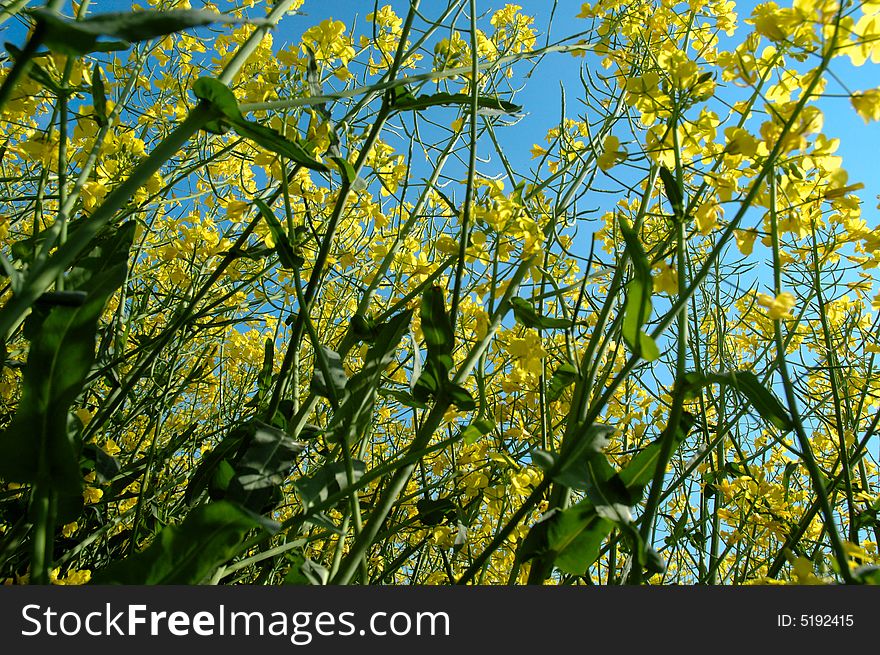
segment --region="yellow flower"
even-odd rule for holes
[[[699,206],[695,213],[695,219],[698,230],[703,235],[708,235],[718,226],[718,217],[721,211],[720,207],[714,203],[704,203]]]
[[[534,144],[530,151],[532,160],[533,159],[546,155],[548,151],[540,145]]]
[[[86,487],[83,491],[83,496],[85,504],[93,504],[97,502],[101,499],[103,495],[103,491],[99,489],[92,487]]]
[[[852,105],[865,122],[875,121],[880,120],[880,89],[872,89],[867,91],[854,93],[851,98]]]
[[[757,303],[766,309],[770,318],[774,320],[792,317],[790,310],[795,306],[796,298],[790,293],[786,292],[782,292],[774,298],[766,294],[758,294]]]
[[[80,420],[84,426],[88,425],[94,414],[87,409],[83,408],[79,408],[74,412]]]
[[[608,170],[618,163],[625,161],[628,154],[625,148],[621,147],[620,143],[617,137],[610,135],[605,138],[603,145],[603,153],[598,158],[598,166],[604,171]]]
[[[653,287],[655,291],[672,295],[678,293],[678,275],[675,267],[665,262],[661,262],[657,268],[653,280]]]
[[[757,234],[756,230],[735,230],[735,235],[737,246],[741,253],[746,256],[751,255]]]

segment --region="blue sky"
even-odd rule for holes
[[[534,164],[528,151],[534,143],[543,143],[546,130],[558,123],[562,88],[567,89],[568,117],[576,117],[580,110],[577,99],[581,91],[579,72],[585,61],[566,54],[552,54],[542,61],[535,74],[530,77],[517,95],[517,102],[523,105],[526,115],[516,126],[504,128],[504,142],[512,145],[506,153],[516,169],[525,171]],[[874,164],[880,142],[880,123],[865,124],[855,112],[846,97],[825,97],[818,103],[825,113],[825,134],[842,140],[837,154],[844,156],[844,166],[850,174],[849,183],[862,182],[867,186],[860,194],[864,202],[863,217],[869,225],[878,225],[877,206],[880,184]],[[359,24],[359,32],[365,29],[367,14],[387,2],[340,0],[306,0],[300,15],[287,16],[275,32],[275,47],[297,42],[304,30],[328,17],[343,21],[348,25]],[[880,81],[877,65],[868,64],[859,70],[851,67],[846,57],[834,61],[832,71],[852,90],[862,90],[877,86]],[[586,23],[574,18],[580,8],[580,1],[563,0],[557,3],[551,39],[556,40],[586,27]],[[534,16],[538,31],[545,32],[553,3],[548,0],[520,0],[524,13]],[[743,23],[756,3],[755,0],[738,1],[739,29],[732,38],[722,37],[722,48],[737,42],[749,27]],[[17,43],[23,41],[23,29],[14,21],[8,21],[0,30],[0,38]],[[99,0],[92,5],[92,11],[130,10],[132,3],[119,0]],[[441,2],[421,2],[421,9],[429,17],[441,10]],[[392,0],[391,4],[401,16],[405,14],[408,2]],[[843,89],[832,80],[826,90],[829,95],[843,94]],[[467,30],[468,20],[463,14],[458,20],[462,30]],[[257,16],[263,11],[259,2],[251,12]],[[199,0],[193,0],[193,6],[199,6]],[[503,3],[492,3],[492,9]],[[447,110],[451,119],[455,114]],[[538,45],[543,44],[543,33]]]
[[[510,151],[509,156],[528,167],[532,161],[527,151],[533,143],[542,143],[547,129],[558,122],[562,87],[568,89],[569,117],[577,113],[576,99],[581,87],[579,72],[584,61],[565,54],[549,55],[517,96],[517,101],[524,106],[527,115],[515,129],[522,149]],[[863,217],[870,225],[878,225],[877,207],[880,182],[875,163],[880,143],[880,123],[867,124],[856,114],[847,97],[825,97],[818,102],[825,115],[825,132],[827,136],[840,138],[841,143],[837,154],[843,156],[850,183],[863,182],[866,188],[860,194],[864,202]],[[287,18],[277,31],[276,43],[297,39],[305,28],[328,17],[351,24],[355,18],[363,26],[365,16],[373,10],[373,2],[354,2],[350,0],[307,0],[301,11],[306,15]],[[831,69],[847,86],[851,92],[880,86],[880,67],[869,63],[861,68],[853,68],[846,57],[836,59]],[[580,11],[581,2],[562,0],[556,8],[552,38],[556,40],[582,29],[574,17]],[[537,26],[543,31],[547,24],[553,3],[548,0],[518,0],[524,12],[535,17]],[[744,22],[758,2],[754,0],[736,2],[739,15],[737,32],[731,37],[722,36],[722,48],[738,42],[751,27]],[[826,94],[843,94],[844,90],[832,80],[826,90]],[[403,16],[407,3],[393,0],[392,5]],[[439,3],[422,2],[423,11],[430,14]],[[789,4],[784,0],[778,0],[781,7]],[[462,29],[466,28],[468,22],[461,20]],[[493,3],[493,8],[503,3]]]

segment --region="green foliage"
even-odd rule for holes
[[[209,105],[218,118],[208,127],[213,131],[224,133],[229,126],[240,136],[250,140],[262,147],[309,169],[324,172],[328,170],[326,166],[318,161],[300,144],[289,140],[275,130],[244,118],[232,91],[220,81],[212,78],[202,77],[193,84],[193,93],[198,98]]]
[[[626,219],[621,214],[619,222],[620,229],[625,241],[627,250],[633,265],[634,275],[627,285],[622,327],[622,336],[635,354],[649,361],[657,359],[660,354],[659,348],[652,338],[641,329],[650,317],[652,310],[651,293],[654,286],[647,257],[636,232],[630,227]]]
[[[144,41],[191,28],[219,23],[241,23],[241,20],[206,10],[180,10],[162,11],[144,10],[128,13],[118,12],[93,15],[82,20],[72,20],[49,8],[36,8],[29,11],[43,31],[43,42],[54,51],[74,56],[99,51],[103,52],[127,49],[133,43]],[[105,38],[114,39],[110,41],[100,40]]]
[[[135,230],[135,223],[127,223],[103,238],[70,274],[69,279],[75,290],[82,293],[80,304],[62,304],[38,307],[28,320],[25,330],[32,342],[23,378],[21,399],[12,422],[0,435],[0,476],[9,481],[44,484],[66,498],[77,498],[81,495],[82,483],[79,464],[80,443],[69,427],[69,410],[82,391],[95,357],[95,343],[99,318],[110,296],[115,293],[126,277],[128,256]],[[62,512],[61,520],[74,518],[76,511],[71,508]]]
[[[252,531],[265,532],[272,527],[257,516],[230,502],[221,501],[205,504],[191,510],[181,524],[164,528],[147,548],[100,570],[93,579],[96,584],[155,585],[180,585],[204,583],[220,567],[241,551],[244,537]]]
[[[427,355],[424,367],[412,389],[413,395],[417,401],[425,402],[430,398],[435,398],[442,393],[462,411],[470,411],[476,409],[476,404],[469,392],[460,386],[450,381],[449,377],[453,364],[452,356],[454,343],[453,331],[449,316],[446,311],[442,288],[435,286],[427,288],[423,294],[420,313],[421,326],[427,348]]]

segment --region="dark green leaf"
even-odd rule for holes
[[[415,96],[409,91],[398,92],[402,88],[398,87],[394,90],[397,91],[391,104],[392,108],[398,111],[416,111],[436,106],[445,105],[472,106],[472,96],[463,93],[455,94],[444,92],[428,95]],[[518,105],[492,97],[480,96],[477,99],[477,105],[480,110],[505,114],[515,114],[521,112],[522,107]]]
[[[227,496],[230,484],[235,476],[235,470],[228,460],[222,460],[214,471],[208,486],[208,494],[211,500],[223,500]]]
[[[371,317],[355,314],[351,317],[350,322],[352,335],[359,341],[374,343],[378,330],[376,323]]]
[[[619,476],[633,498],[634,504],[639,501],[646,486],[653,480],[663,442],[666,435],[666,430],[650,444],[644,448],[619,472]],[[673,446],[670,452],[674,453],[686,439],[695,422],[695,417],[688,412],[683,412],[676,432],[673,438]]]
[[[186,502],[190,505],[195,504],[207,488],[217,469],[223,461],[233,459],[243,449],[250,434],[250,430],[245,426],[238,426],[232,430],[218,445],[208,452],[202,455],[196,468],[188,483],[184,496]]]
[[[232,127],[239,135],[252,141],[265,149],[287,158],[293,162],[307,168],[321,172],[328,172],[328,167],[314,159],[302,146],[295,142],[289,140],[279,133],[272,129],[254,122],[243,119],[231,122]]]
[[[90,443],[83,445],[81,456],[81,463],[85,464],[88,469],[95,471],[97,481],[101,483],[107,483],[120,473],[120,467],[119,462],[94,443]]]
[[[546,398],[548,402],[553,402],[559,399],[562,395],[564,389],[576,382],[578,375],[577,369],[571,363],[563,363],[557,370],[553,372],[547,388]]]
[[[264,343],[264,356],[257,382],[257,401],[258,407],[267,398],[271,388],[273,374],[274,358],[274,341],[271,337],[267,337]]]
[[[664,191],[672,206],[675,216],[680,219],[683,215],[683,193],[674,176],[666,167],[661,165],[659,173],[664,187]]]
[[[533,463],[551,475],[553,481],[573,489],[586,490],[590,473],[588,463],[590,459],[601,454],[603,449],[607,446],[609,436],[614,430],[608,426],[600,424],[592,424],[585,429],[581,428],[576,437],[575,445],[568,453],[561,467],[558,466],[559,455],[539,449],[535,449],[531,452]]]
[[[345,387],[345,399],[334,413],[330,427],[330,432],[335,440],[348,443],[357,435],[365,430],[372,418],[376,395],[381,385],[381,379],[384,371],[395,358],[398,345],[408,330],[412,315],[411,309],[396,315],[377,328],[376,337],[365,358],[363,368],[350,377]]]
[[[869,585],[880,585],[880,566],[874,565],[864,565],[854,569],[853,574],[854,578],[864,584]]]
[[[28,11],[44,29],[44,42],[51,50],[76,56],[96,51],[107,51],[125,49],[134,43],[196,27],[219,23],[231,23],[252,22],[204,10],[138,11],[126,13],[119,12],[98,14],[79,20],[70,19],[51,9],[37,8]],[[117,39],[111,42],[98,42],[102,38]]]
[[[626,286],[626,296],[622,326],[622,336],[634,353],[648,361],[653,361],[659,357],[659,350],[653,339],[642,331],[642,327],[650,317],[652,310],[651,295],[653,284],[648,260],[637,234],[631,227],[625,217],[621,215],[619,219],[620,229],[625,241],[627,250],[633,265],[634,275]]]
[[[413,396],[418,400],[423,402],[438,395],[440,391],[450,386],[449,372],[453,364],[452,356],[454,341],[453,329],[445,306],[443,289],[437,285],[426,288],[422,298],[420,313],[422,330],[427,347],[427,354],[424,368],[413,386]],[[468,407],[472,404],[473,400],[468,393],[459,387],[462,391],[455,390],[451,392]]]
[[[471,395],[467,390],[460,386],[451,382],[447,382],[444,388],[444,390],[452,404],[456,406],[461,411],[474,411],[476,408],[476,403]]]
[[[547,317],[541,314],[526,300],[520,297],[514,297],[510,301],[516,320],[527,328],[550,329],[566,329],[572,327],[573,322],[567,319]]]
[[[161,585],[168,584],[188,585],[203,583],[218,568],[240,552],[244,542],[244,536],[253,529],[268,530],[267,525],[253,514],[229,502],[222,501],[203,505],[192,510],[180,525],[165,527],[147,549],[107,566],[98,572],[93,579],[94,584]]]
[[[232,463],[235,474],[229,485],[228,498],[257,513],[265,513],[275,504],[274,500],[280,499],[280,487],[287,478],[298,455],[303,449],[305,445],[294,441],[283,431],[257,421],[253,421],[247,425],[252,434],[245,449]]]
[[[311,391],[325,398],[342,398],[348,379],[343,367],[341,356],[337,352],[320,345],[323,356],[328,368],[329,380],[325,380],[325,374],[321,367],[316,363],[310,386]]]
[[[33,483],[43,474],[49,485],[63,496],[74,497],[81,494],[82,483],[79,464],[79,447],[68,430],[69,409],[82,390],[95,358],[95,345],[98,321],[107,302],[125,280],[129,252],[135,232],[135,224],[131,221],[98,241],[89,255],[80,262],[68,278],[76,290],[88,293],[83,303],[77,307],[55,306],[45,311],[36,308],[27,321],[27,334],[31,344],[22,381],[22,394],[13,420],[0,437],[0,477],[10,482]],[[60,515],[58,520],[70,520],[70,516]],[[45,469],[41,470],[40,461],[45,461]]]
[[[685,378],[686,382],[685,398],[694,398],[698,396],[701,388],[707,385],[716,383],[731,386],[745,396],[750,403],[758,412],[761,417],[781,430],[790,431],[793,427],[791,418],[788,412],[774,394],[762,384],[755,374],[749,371],[732,371],[727,373],[709,374],[702,374],[694,372],[686,374]]]
[[[286,232],[278,220],[269,206],[263,201],[255,198],[254,203],[257,207],[261,215],[266,222],[275,243],[275,251],[283,268],[290,270],[297,270],[304,262],[303,258],[295,254]]]
[[[290,557],[292,561],[291,566],[285,578],[284,583],[288,585],[323,585],[327,584],[329,577],[329,570],[298,553]]]
[[[106,93],[100,66],[95,62],[92,72],[92,95],[96,121],[102,127],[106,125],[108,121]]]
[[[304,506],[307,510],[321,503],[334,494],[348,487],[348,481],[345,462],[333,462],[323,466],[311,476],[297,480],[294,484]],[[366,470],[364,462],[357,460],[352,460],[352,483],[356,482],[362,477]]]
[[[598,515],[615,523],[627,524],[632,521],[630,507],[634,504],[625,484],[610,465],[604,455],[596,454],[586,460],[586,465],[588,472],[586,487],[587,496],[591,501]]]
[[[435,526],[454,519],[456,515],[456,508],[454,503],[448,498],[443,498],[433,499],[423,498],[416,503],[419,521],[424,525],[431,526]]]
[[[313,158],[300,144],[289,140],[281,134],[270,128],[248,120],[242,116],[233,92],[224,84],[215,78],[201,77],[194,83],[192,89],[197,98],[209,104],[217,114],[221,122],[227,123],[241,136],[274,153],[286,157],[295,163],[320,172],[328,172],[327,167]]]
[[[452,367],[452,355],[454,339],[453,330],[445,305],[443,289],[437,285],[426,288],[423,296],[420,309],[421,327],[428,350],[428,357],[437,359],[447,371]]]
[[[384,396],[392,398],[401,404],[407,407],[419,409],[424,409],[428,407],[427,403],[417,400],[410,394],[402,391],[383,389],[379,393]]]
[[[192,89],[196,97],[208,103],[223,117],[231,121],[243,120],[235,95],[227,86],[215,78],[207,77],[201,77],[194,82]]]
[[[355,191],[363,191],[366,187],[366,182],[361,178],[357,176],[354,168],[350,162],[341,156],[334,156],[331,159],[339,169],[348,185]]]

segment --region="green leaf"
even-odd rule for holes
[[[9,426],[0,436],[0,476],[8,482],[33,483],[43,474],[48,485],[63,496],[75,497],[81,494],[82,484],[79,462],[79,445],[67,429],[70,408],[82,391],[94,361],[98,321],[107,302],[125,280],[128,257],[135,231],[135,224],[130,222],[98,240],[91,252],[79,262],[68,278],[74,289],[87,294],[79,306],[56,305],[48,308],[37,305],[26,323],[26,334],[31,342],[21,384],[22,394],[15,414]],[[40,463],[44,457],[45,467],[41,472]],[[72,518],[64,513],[59,520]]]
[[[244,536],[253,529],[268,530],[266,523],[257,516],[229,502],[222,501],[203,505],[192,510],[180,525],[165,527],[145,550],[113,563],[98,572],[92,581],[96,584],[160,585],[174,584],[187,585],[204,583],[217,568],[227,562],[240,552],[244,544]]]
[[[373,416],[373,409],[384,371],[395,358],[398,345],[407,332],[412,316],[411,310],[407,310],[396,315],[377,328],[376,337],[365,358],[363,368],[351,376],[345,386],[345,397],[334,414],[328,429],[334,440],[348,443],[367,428]]]
[[[474,411],[476,408],[476,403],[471,394],[461,386],[448,381],[444,387],[444,391],[447,395],[452,404],[456,406],[461,411]]]
[[[438,286],[430,286],[424,293],[420,309],[421,327],[428,350],[428,358],[434,357],[448,371],[453,365],[452,355],[454,340],[453,329],[445,306],[443,289]]]
[[[619,225],[634,271],[634,277],[639,280],[646,286],[650,286],[651,275],[650,264],[639,237],[637,233],[629,223],[625,216],[619,214]]]
[[[192,89],[195,96],[211,105],[221,116],[231,121],[244,120],[234,94],[227,86],[217,79],[209,77],[201,77],[194,82]]]
[[[854,569],[853,574],[854,578],[863,584],[876,586],[880,584],[880,566],[874,565],[864,565]]]
[[[270,393],[272,383],[274,363],[274,341],[271,337],[267,337],[264,343],[264,353],[263,360],[257,381],[257,407],[261,406]]]
[[[188,483],[184,496],[185,501],[190,505],[194,505],[208,487],[217,469],[224,461],[234,459],[243,448],[250,432],[246,426],[237,426],[231,430],[227,436],[216,446],[208,452],[202,455],[196,468]]]
[[[244,118],[233,93],[225,84],[215,78],[201,77],[193,85],[192,90],[196,97],[210,105],[216,113],[220,122],[229,124],[241,137],[249,139],[265,149],[287,158],[296,163],[313,170],[324,172],[329,170],[326,166],[316,160],[298,143],[289,140],[275,130]],[[212,131],[217,131],[212,126]]]
[[[84,465],[87,469],[95,471],[97,481],[101,483],[108,483],[120,473],[120,466],[118,461],[113,457],[109,455],[101,448],[97,444],[91,443],[83,445],[81,455],[81,465]]]
[[[585,460],[588,473],[586,485],[587,496],[591,501],[598,515],[617,524],[628,524],[632,522],[630,507],[634,504],[634,500],[630,494],[625,484],[610,465],[605,455],[595,454]]]
[[[450,498],[440,498],[436,499],[422,498],[416,503],[418,520],[424,525],[431,526],[435,526],[454,519],[456,515],[456,507]]]
[[[231,122],[233,128],[239,135],[252,141],[265,149],[273,152],[307,168],[321,172],[326,172],[330,170],[323,164],[314,159],[302,146],[295,142],[289,140],[279,133],[272,129],[254,122],[243,120]]]
[[[659,349],[653,339],[642,331],[642,327],[650,317],[652,311],[651,294],[653,287],[653,282],[648,261],[637,234],[629,225],[625,217],[621,215],[619,220],[621,232],[625,240],[627,251],[633,264],[634,276],[627,284],[622,325],[622,335],[634,354],[652,362],[659,357]]]
[[[92,95],[95,114],[95,118],[99,126],[106,126],[108,122],[107,103],[105,87],[100,66],[95,62],[92,72]]]
[[[776,427],[786,432],[793,429],[792,419],[788,412],[774,394],[762,384],[756,375],[749,371],[731,371],[726,373],[702,374],[694,372],[685,374],[685,398],[692,399],[698,396],[701,388],[710,384],[720,384],[730,386],[742,394],[757,411],[761,417]]]
[[[441,391],[453,386],[449,381],[449,372],[453,364],[452,356],[454,341],[453,328],[446,310],[443,289],[438,286],[427,287],[423,294],[420,312],[421,326],[427,347],[427,354],[424,368],[413,386],[413,396],[418,400],[423,402],[438,395]],[[451,392],[467,405],[474,402],[468,393],[459,387]]]
[[[664,191],[672,206],[675,216],[680,219],[683,215],[683,193],[674,176],[666,167],[661,165],[659,172],[660,177],[664,187]]]
[[[294,485],[303,504],[307,510],[321,503],[331,496],[348,487],[348,482],[345,462],[340,461],[326,464],[311,476],[297,480]],[[352,483],[357,482],[366,471],[366,464],[359,460],[351,460],[353,472]]]
[[[244,507],[258,513],[265,513],[274,507],[281,499],[281,486],[287,478],[298,456],[305,446],[293,440],[283,431],[258,421],[253,421],[247,425],[251,435],[244,450],[232,463],[235,475],[229,484],[227,499],[239,503]]]
[[[338,353],[324,346],[320,346],[323,357],[328,366],[329,380],[325,380],[325,376],[321,367],[316,363],[310,385],[310,390],[324,398],[342,398],[348,379],[343,367],[342,360]]]
[[[566,362],[554,371],[549,382],[546,394],[546,398],[548,402],[553,402],[559,399],[566,388],[576,382],[578,376],[578,372],[574,365]]]
[[[601,545],[613,528],[612,522],[598,515],[589,500],[584,500],[552,517],[547,529],[547,540],[548,548],[555,553],[555,564],[561,571],[573,575],[583,575],[599,556]]]
[[[271,510],[281,499],[280,490],[304,444],[296,442],[281,430],[257,420],[252,420],[233,429],[216,448],[205,456],[190,481],[185,496],[188,503],[193,504],[207,487],[212,498],[233,501],[245,508],[260,514]]]
[[[291,585],[325,585],[329,579],[329,570],[302,555],[298,553],[289,557],[292,561],[291,566],[284,580],[284,584]]]
[[[666,431],[650,444],[644,448],[620,471],[619,476],[633,498],[635,504],[640,500],[645,488],[653,479]],[[673,445],[671,453],[675,453],[688,436],[695,423],[695,416],[685,410],[682,414],[677,431],[673,437]]]
[[[417,400],[410,394],[404,391],[385,389],[381,389],[378,394],[387,397],[392,398],[404,406],[417,409],[424,409],[428,407],[427,403]]]
[[[357,176],[354,168],[350,162],[344,158],[335,156],[330,158],[336,165],[338,167],[346,182],[355,191],[361,191],[367,188],[366,182],[361,178]]]
[[[233,23],[252,22],[205,10],[177,10],[165,11],[143,10],[126,13],[120,12],[96,14],[81,20],[70,19],[51,9],[37,8],[28,11],[43,28],[43,41],[49,49],[69,55],[77,56],[99,51],[126,50],[132,43],[148,40],[191,28],[218,23]],[[116,39],[111,42],[101,42],[101,38]]]
[[[269,228],[272,238],[275,243],[275,251],[283,268],[290,270],[296,270],[304,263],[304,259],[295,253],[286,232],[278,220],[269,206],[262,199],[254,199],[254,203]]]
[[[486,418],[477,418],[463,429],[461,434],[463,442],[468,445],[475,443],[481,438],[494,430],[496,424],[493,420]]]
[[[350,325],[352,336],[359,341],[374,343],[378,332],[378,327],[374,319],[368,316],[364,316],[360,314],[353,314],[350,320]]]
[[[473,101],[470,95],[462,93],[454,94],[444,92],[428,95],[416,96],[404,88],[397,87],[390,106],[397,111],[417,111],[435,106],[448,105],[471,106]],[[484,96],[478,96],[477,101],[478,110],[484,110],[488,113],[515,114],[523,111],[521,106],[496,98]]]
[[[208,493],[211,500],[223,500],[227,495],[230,484],[235,476],[235,470],[229,462],[230,461],[224,459],[219,464],[214,471],[208,486]]]
[[[613,428],[600,424],[593,424],[585,428],[581,426],[573,447],[567,454],[562,466],[558,468],[559,455],[539,449],[534,449],[531,454],[533,463],[552,475],[552,480],[569,488],[580,490],[586,490],[590,473],[588,463],[591,458],[599,456],[607,445],[609,435],[613,433]]]
[[[566,510],[556,513],[545,522],[535,525],[530,532],[532,551],[552,554],[556,566],[565,573],[582,576],[598,557],[601,544],[616,524],[636,534],[628,518],[629,508],[638,503],[645,487],[652,480],[659,456],[663,435],[644,449],[620,472],[615,473],[603,455],[591,454],[585,459],[587,498]],[[685,411],[675,438],[673,452],[681,445],[694,423],[694,417]],[[552,456],[543,462],[544,469],[556,462]],[[651,558],[650,553],[640,553],[640,558]]]
[[[567,319],[547,317],[541,314],[526,300],[520,297],[514,297],[510,301],[516,320],[527,328],[552,329],[566,329],[572,327],[573,322]]]

